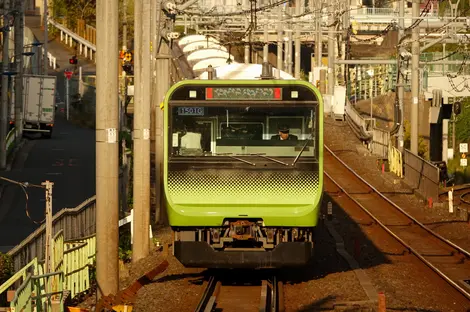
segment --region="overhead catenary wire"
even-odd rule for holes
[[[210,24],[218,28],[224,24],[230,16],[245,15],[252,14],[252,8],[234,12],[220,13],[211,14],[216,8],[215,6],[208,11],[204,12],[196,12],[184,10],[178,12],[178,13],[190,16],[225,17],[225,19],[206,25],[206,28],[210,28]],[[356,40],[362,42],[371,42],[387,35],[390,30],[395,30],[398,26],[394,20],[386,26],[380,33],[371,38],[365,39],[359,38],[354,35],[350,35]],[[289,15],[288,20],[314,14],[314,13],[318,12],[322,13],[321,19],[330,15],[330,12],[324,12],[328,7],[332,5],[324,5],[319,9],[311,9],[307,7],[305,12],[299,15]],[[288,1],[281,0],[255,9],[255,13],[260,12],[268,11],[279,6],[287,3]],[[347,12],[349,12],[362,9],[363,8],[350,8],[345,10],[338,10],[333,13],[335,16],[335,22],[331,25],[322,25],[322,27],[328,27],[337,25],[341,16]],[[421,12],[420,17],[426,16],[429,12],[431,7],[431,1],[429,0]],[[419,25],[425,18],[421,18],[406,29],[408,31]],[[254,31],[250,24],[249,29],[246,29],[245,34],[239,37],[242,41],[247,35],[247,34]],[[460,16],[457,16],[438,29],[444,28],[456,20]],[[229,44],[236,45],[237,42],[231,41],[229,42],[222,42]],[[386,2],[393,3],[400,0],[394,0]],[[432,33],[435,33],[435,31],[425,34],[425,37]],[[425,39],[424,37],[419,39],[421,40]],[[227,32],[231,32],[229,29]],[[265,24],[260,24],[261,26]]]

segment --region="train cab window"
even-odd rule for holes
[[[220,131],[220,138],[223,139],[248,140],[263,140],[263,134],[264,124],[260,122],[233,122],[229,123],[225,122],[221,122],[219,127]]]
[[[317,127],[317,106],[313,104],[278,104],[260,103],[245,105],[238,103],[228,103],[217,105],[198,105],[198,107],[182,107],[176,106],[172,107],[169,132],[174,134],[169,136],[171,149],[169,151],[171,156],[209,156],[232,155],[248,155],[261,154],[272,157],[296,157],[302,150],[301,157],[317,157],[318,136],[316,135]],[[196,133],[190,137],[197,141],[188,145],[184,136],[188,133]],[[281,130],[288,127],[282,131],[289,133],[290,139],[286,140]]]

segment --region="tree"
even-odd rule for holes
[[[456,122],[456,141],[459,142],[466,142],[469,140],[470,136],[470,99],[466,98],[462,103],[462,110],[460,115],[457,115]]]
[[[2,284],[10,278],[13,273],[13,263],[11,257],[8,255],[0,252],[0,285]]]
[[[410,149],[411,145],[411,125],[409,121],[405,119],[404,124],[404,146],[406,149]],[[418,156],[422,157],[422,158],[426,159],[426,156],[428,149],[425,142],[423,137],[419,135],[418,142]]]
[[[457,1],[459,1],[458,4],[458,8],[457,15],[460,16],[468,16],[470,5],[469,1],[465,0],[455,0],[451,0],[452,3],[457,3]],[[440,16],[444,16],[445,14],[449,14],[450,16],[450,6],[451,8],[449,1],[442,1],[440,2],[439,3],[439,14]]]
[[[66,19],[69,27],[75,27],[77,19],[84,19],[86,24],[95,25],[96,23],[96,0],[54,0],[52,4],[52,10],[53,18],[57,19],[62,18]]]
[[[53,18],[59,21],[64,18],[67,22],[67,27],[73,29],[77,26],[77,21],[80,19],[84,20],[86,25],[96,26],[96,0],[53,0],[52,6]],[[132,42],[134,27],[134,2],[133,0],[119,0],[119,5],[120,25],[122,25],[124,20],[123,3],[126,1],[127,5],[127,21],[128,43]],[[122,30],[119,33],[119,39],[122,43]],[[131,43],[127,46],[132,46]]]

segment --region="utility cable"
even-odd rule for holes
[[[27,192],[26,188],[29,187],[34,187],[38,188],[45,189],[45,186],[34,184],[27,182],[21,182],[17,181],[4,177],[0,176],[0,180],[3,180],[10,183],[20,186],[22,190],[25,195],[26,200],[25,207],[25,212],[27,217],[34,223],[38,225],[42,224],[45,220],[45,218],[41,221],[36,221],[31,217],[28,206],[29,198],[28,192]]]

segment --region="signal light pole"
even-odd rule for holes
[[[119,48],[118,43],[118,0],[101,0],[97,2],[96,17],[97,25],[96,100],[96,226],[96,240],[97,292],[98,300],[104,296],[117,293],[119,282],[118,249],[119,234],[118,230],[119,214],[119,158],[118,129],[119,124],[118,91],[118,71],[119,59],[116,52]]]

